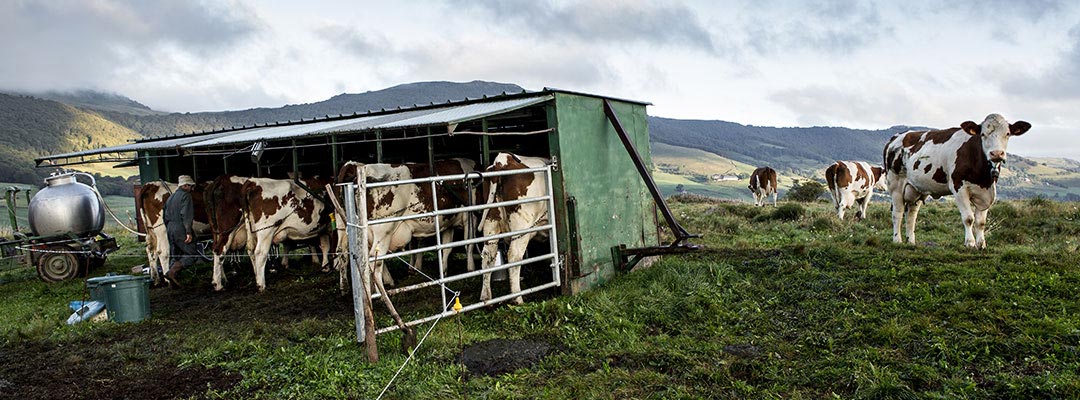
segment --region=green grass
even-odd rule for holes
[[[827,204],[788,204],[776,209],[702,200],[672,204],[689,231],[705,234],[706,250],[690,255],[668,257],[647,269],[618,276],[603,287],[578,295],[465,314],[439,323],[390,390],[386,398],[543,398],[1080,398],[1080,254],[1080,204],[1047,201],[999,202],[992,211],[988,251],[965,250],[958,213],[951,203],[926,204],[919,220],[918,246],[892,244],[888,205],[874,203],[864,222],[838,221]],[[405,359],[397,332],[380,337],[381,362],[368,365],[360,346],[354,344],[350,302],[335,292],[335,276],[317,275],[272,281],[270,292],[260,295],[243,288],[213,295],[209,305],[195,306],[194,288],[181,291],[154,290],[155,318],[137,325],[62,325],[66,302],[81,295],[81,281],[44,285],[24,269],[0,274],[0,330],[6,347],[46,343],[77,349],[91,342],[112,354],[135,353],[131,365],[173,365],[177,370],[212,366],[242,376],[237,386],[210,390],[203,396],[227,398],[374,398]],[[533,367],[498,377],[462,378],[460,366],[454,362],[461,345],[493,338],[535,338],[559,344],[561,351]],[[304,303],[303,312],[278,314],[284,300]],[[139,260],[116,257],[106,269],[121,271]],[[419,315],[415,299],[398,303],[404,314]],[[123,252],[137,255],[141,248],[125,239]],[[209,273],[203,268],[189,276],[203,284]],[[388,323],[383,307],[376,308],[381,325]],[[474,296],[477,289],[468,283],[466,296]],[[157,351],[139,351],[145,345]]]

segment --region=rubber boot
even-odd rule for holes
[[[165,274],[166,280],[169,283],[170,287],[180,288],[182,287],[179,282],[177,275],[186,267],[178,261],[172,264],[169,271]]]

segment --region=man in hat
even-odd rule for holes
[[[171,266],[165,276],[170,285],[180,286],[177,275],[180,271],[196,263],[200,257],[199,253],[193,242],[193,225],[194,209],[191,192],[194,188],[195,183],[192,177],[188,175],[181,175],[178,179],[179,189],[169,196],[164,208],[164,217],[172,260]]]

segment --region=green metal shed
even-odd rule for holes
[[[122,162],[138,164],[142,183],[159,180],[175,181],[180,174],[192,175],[201,182],[225,173],[283,178],[297,173],[334,175],[341,164],[349,159],[365,162],[427,162],[450,157],[468,157],[486,166],[494,154],[502,151],[550,158],[557,166],[553,179],[559,257],[563,260],[563,293],[577,293],[608,281],[620,267],[628,267],[647,256],[693,250],[686,240],[692,237],[673,220],[647,171],[651,165],[646,103],[555,89],[527,92],[450,102],[293,121],[270,123],[140,140],[135,143],[80,152],[52,155],[35,160],[40,168],[96,162]],[[662,246],[659,225],[661,213],[675,238],[671,244]]]

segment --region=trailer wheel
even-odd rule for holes
[[[40,278],[47,282],[57,282],[69,279],[75,277],[79,273],[80,267],[80,260],[75,254],[69,253],[49,253],[41,256],[37,266],[37,271]]]

